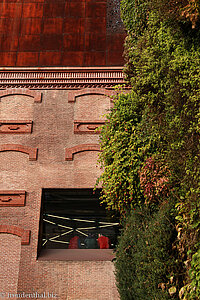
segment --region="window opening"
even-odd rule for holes
[[[93,191],[92,189],[44,189],[42,195],[43,208],[41,215],[41,231],[40,236],[42,237],[40,243],[42,249],[113,249],[116,245],[119,227],[119,224],[117,219],[110,215],[100,203],[99,199],[100,195],[100,190]]]

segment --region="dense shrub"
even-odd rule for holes
[[[127,63],[124,70],[127,80],[132,87],[131,93],[121,93],[114,101],[114,107],[100,136],[102,152],[100,156],[100,162],[104,170],[102,175],[99,179],[102,183],[102,200],[106,203],[108,208],[119,211],[123,216],[133,210],[140,208],[145,215],[141,224],[141,218],[135,218],[132,226],[124,234],[130,244],[135,235],[135,230],[141,233],[131,254],[133,258],[131,262],[127,259],[127,250],[121,257],[121,266],[117,265],[120,271],[117,275],[118,280],[124,264],[128,270],[129,264],[130,279],[127,275],[119,285],[120,296],[131,299],[138,288],[137,299],[164,299],[170,295],[177,297],[178,290],[181,299],[199,299],[199,267],[200,231],[200,145],[199,141],[200,133],[200,53],[199,2],[194,0],[178,1],[168,1],[152,0],[146,1],[122,0],[122,16],[128,31],[128,37],[126,43],[126,55]],[[154,230],[152,218],[158,212],[157,217],[161,216],[161,208],[167,202],[174,208],[171,223],[175,225],[177,238],[175,243],[171,241],[170,233],[174,237],[174,229],[164,234],[164,229],[168,230],[168,226],[159,227],[156,235],[169,237],[168,249],[163,245],[159,247],[144,247],[144,240],[149,242],[147,235],[151,236]],[[163,291],[156,289],[159,284],[166,284],[167,276],[173,274],[175,281],[172,286],[168,285]],[[168,258],[174,250],[178,252],[177,258],[180,268],[174,268],[174,264],[170,265]],[[160,259],[160,248],[166,256],[166,263]],[[152,264],[153,260],[147,261],[148,254],[158,263]],[[144,224],[148,224],[148,230],[139,230]],[[139,267],[135,261],[140,261],[140,256],[144,261]],[[126,282],[129,287],[128,294],[124,294]],[[152,270],[152,282],[147,275]]]
[[[147,209],[139,210],[137,209],[132,211],[125,223],[123,232],[120,238],[117,253],[117,259],[115,264],[116,268],[116,277],[121,300],[141,300],[158,299],[162,300],[167,299],[177,299],[177,292],[170,294],[169,291],[171,291],[175,284],[175,277],[174,275],[179,267],[176,260],[178,254],[170,248],[176,239],[176,232],[174,224],[174,219],[173,210],[167,203],[152,215]]]
[[[106,203],[108,208],[118,211],[122,213],[132,208],[144,203],[144,196],[140,188],[139,171],[142,163],[147,156],[155,150],[156,137],[153,133],[149,134],[146,127],[148,123],[146,120],[147,116],[143,116],[145,105],[142,98],[138,98],[137,93],[130,93],[125,94],[121,93],[114,102],[114,107],[112,111],[108,116],[108,121],[103,128],[100,136],[102,149],[103,150],[100,156],[100,161],[104,171],[98,181],[101,181],[103,190],[102,201]]]

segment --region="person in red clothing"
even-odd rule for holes
[[[98,243],[100,249],[109,249],[110,245],[110,241],[108,237],[104,236],[101,234],[99,234],[98,241],[97,239]]]
[[[77,249],[81,248],[80,244],[80,240],[78,236],[74,236],[74,237],[70,239],[68,249]]]

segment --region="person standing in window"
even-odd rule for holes
[[[97,241],[94,235],[90,233],[89,234],[84,241],[84,242],[86,249],[97,249],[98,247]]]
[[[100,233],[97,241],[98,241],[99,248],[102,249],[109,249],[110,247],[110,241],[108,237],[104,236],[101,234]]]

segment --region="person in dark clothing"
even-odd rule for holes
[[[90,234],[89,234],[84,241],[84,242],[86,249],[97,249],[98,247],[97,241],[94,235]]]

